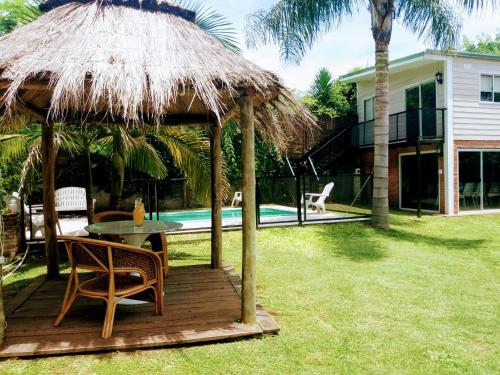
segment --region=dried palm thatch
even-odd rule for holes
[[[237,98],[240,90],[250,87],[256,90],[255,103],[260,129],[281,146],[286,138],[314,125],[313,117],[295,99],[273,74],[246,60],[242,56],[227,49],[195,25],[193,13],[167,3],[158,3],[152,0],[142,2],[121,0],[80,0],[76,1],[52,0],[45,4],[48,12],[33,22],[5,36],[0,39],[0,103],[9,117],[21,112],[41,113],[48,121],[71,122],[123,122],[129,124],[165,124],[197,122],[221,121],[238,115]]]

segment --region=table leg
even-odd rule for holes
[[[149,234],[136,233],[134,234],[124,234],[120,235],[124,241],[128,244],[132,246],[141,247],[144,242],[149,235]]]

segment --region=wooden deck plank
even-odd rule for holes
[[[97,300],[83,297],[77,299],[60,327],[52,327],[52,323],[58,312],[67,280],[46,281],[41,277],[8,302],[6,339],[0,350],[0,357],[17,357],[64,354],[178,345],[256,336],[277,331],[279,327],[271,316],[261,306],[257,306],[257,325],[245,325],[237,322],[241,313],[241,299],[238,293],[239,277],[231,266],[226,265],[223,270],[213,270],[206,266],[172,267],[165,282],[164,316],[155,316],[152,304],[148,303],[140,305],[120,305],[116,313],[113,335],[109,340],[100,338],[104,316],[104,305]]]

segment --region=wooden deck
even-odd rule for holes
[[[79,296],[60,327],[52,327],[52,323],[58,312],[64,292],[66,281],[46,281],[42,278],[35,279],[33,283],[6,304],[7,324],[5,343],[0,347],[0,357],[19,357],[91,352],[180,345],[258,336],[277,332],[279,328],[273,318],[258,304],[258,323],[254,325],[245,325],[237,322],[240,316],[240,279],[231,266],[225,266],[223,270],[213,270],[205,266],[188,266],[184,267],[172,267],[165,282],[165,307],[163,316],[155,316],[152,304],[132,305],[120,305],[116,313],[112,338],[101,339],[101,333],[105,307],[102,301]]]

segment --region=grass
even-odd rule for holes
[[[420,220],[412,216],[397,213],[392,215],[392,228],[387,231],[376,230],[363,223],[267,229],[258,232],[257,276],[258,299],[275,316],[282,329],[279,335],[257,339],[172,349],[44,358],[32,360],[11,360],[0,362],[0,373],[5,374],[185,374],[420,374],[491,374],[500,372],[500,238],[500,215],[453,217],[426,217]],[[172,265],[209,262],[209,235],[202,234],[171,237],[171,253]],[[241,266],[241,232],[225,232],[224,237],[224,258],[239,270]],[[25,273],[31,277],[45,270],[43,266],[34,266]],[[19,280],[11,279],[7,283],[8,290]]]

